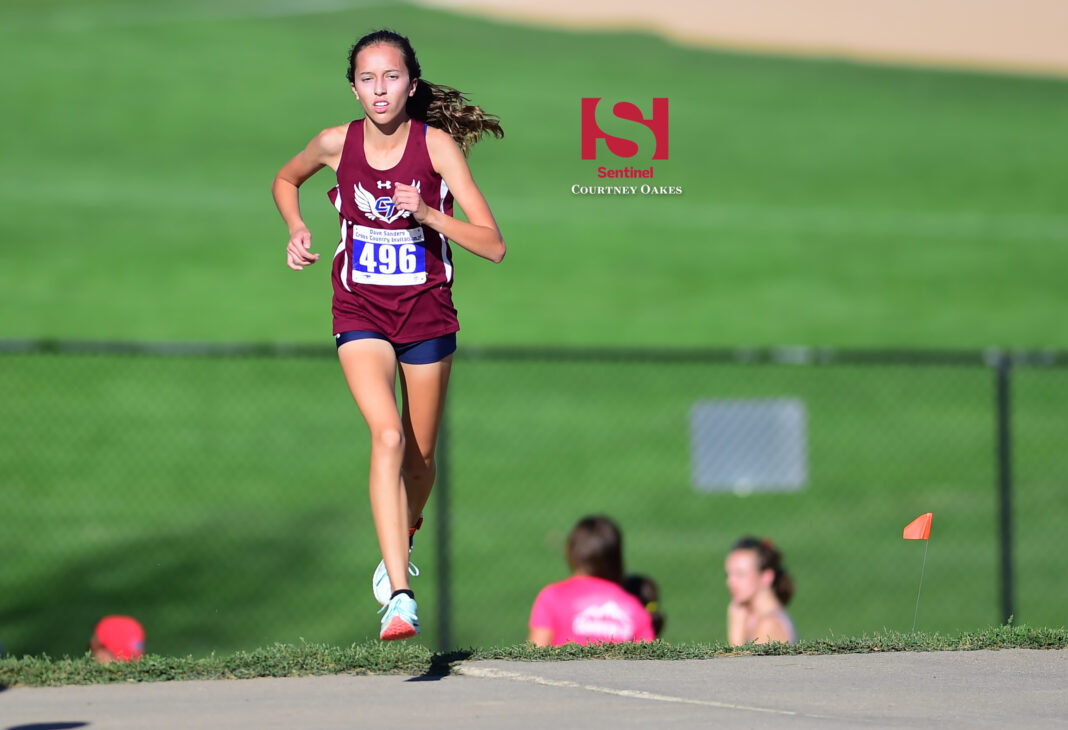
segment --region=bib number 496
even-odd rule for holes
[[[418,253],[422,252],[415,244],[409,243],[397,245],[379,244],[368,242],[363,242],[363,247],[357,260],[359,270],[364,273],[389,275],[398,273],[405,274],[414,273],[420,269]]]
[[[427,251],[423,244],[424,237],[422,228],[387,230],[357,226],[353,226],[351,274],[353,283],[389,286],[407,286],[424,284],[427,280]]]

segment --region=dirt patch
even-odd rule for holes
[[[647,0],[538,0],[420,0],[421,4],[543,25],[599,29],[651,30],[686,44],[793,54],[834,56],[893,63],[980,68],[1068,76],[1068,3],[1063,0],[680,0],[658,3]]]

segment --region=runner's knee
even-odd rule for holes
[[[418,481],[432,478],[436,468],[436,464],[433,456],[417,456],[419,457],[406,459],[403,466],[403,473],[406,480],[411,481]]]
[[[404,450],[404,437],[403,430],[398,426],[391,426],[386,428],[378,429],[372,436],[372,447],[390,451]]]

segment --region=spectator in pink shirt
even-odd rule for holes
[[[537,646],[557,646],[569,643],[616,643],[638,641],[653,641],[655,637],[650,614],[638,599],[623,589],[622,536],[617,526],[606,517],[594,516],[580,519],[570,533],[567,546],[567,559],[572,573],[571,577],[543,588],[535,599],[530,618],[528,640]]]

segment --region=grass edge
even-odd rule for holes
[[[1012,649],[1055,650],[1068,648],[1068,629],[1016,626],[1011,623],[956,635],[886,632],[863,636],[805,640],[795,645],[773,644],[733,647],[717,643],[634,643],[538,648],[525,644],[504,647],[470,648],[435,653],[420,644],[387,644],[374,641],[342,647],[311,643],[277,644],[252,651],[200,658],[147,655],[140,662],[97,665],[87,655],[54,659],[46,655],[0,658],[0,687],[46,687],[133,682],[215,680],[336,675],[380,675],[447,676],[459,662],[482,660],[534,661],[611,660],[704,660],[742,656],[805,656],[897,652],[966,651]]]

